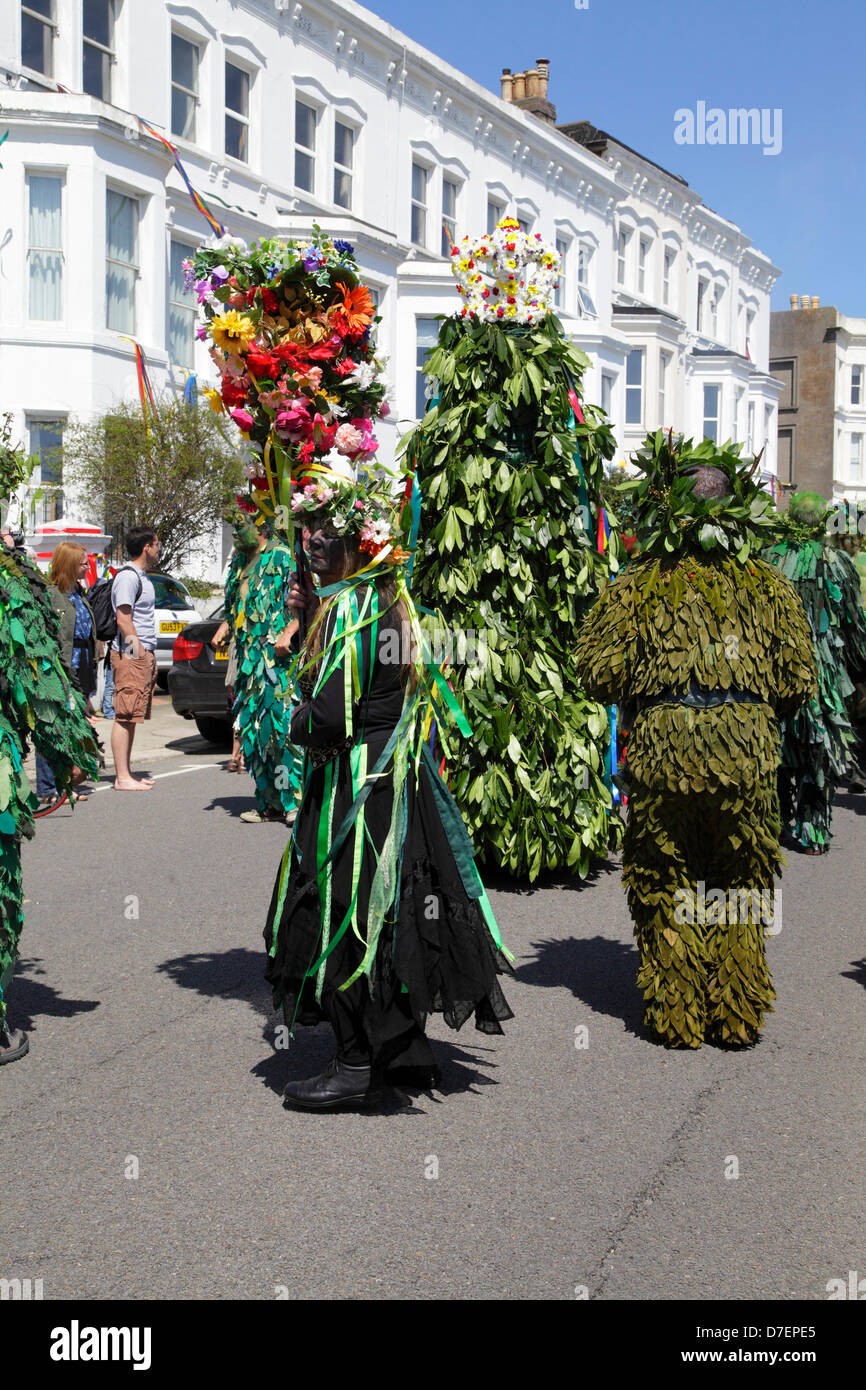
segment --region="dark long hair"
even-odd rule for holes
[[[404,652],[413,644],[404,640],[404,634],[409,634],[408,613],[404,601],[398,597],[395,577],[391,569],[383,569],[375,581],[379,598],[379,617],[391,612],[401,638],[400,647],[401,683],[413,689],[417,682],[417,673],[414,663],[404,661]],[[320,603],[318,611],[309,628],[304,646],[303,665],[314,663],[307,675],[317,675],[324,636],[325,623],[332,604],[339,595],[333,595]],[[361,567],[363,556],[354,541],[343,538],[343,559],[341,579],[347,579]]]

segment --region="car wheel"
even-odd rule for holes
[[[230,748],[232,744],[232,728],[230,722],[214,717],[200,716],[194,716],[194,721],[201,736],[207,741],[225,748]]]

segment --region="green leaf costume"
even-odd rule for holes
[[[417,468],[424,492],[425,538],[418,552],[412,589],[419,603],[442,613],[446,636],[440,646],[453,643],[455,659],[450,678],[475,734],[451,772],[453,793],[467,822],[479,858],[533,878],[543,869],[573,869],[585,876],[591,860],[621,840],[622,821],[611,813],[612,798],[604,763],[609,740],[608,712],[584,692],[569,656],[583,608],[608,581],[622,548],[614,525],[602,554],[596,547],[603,460],[611,457],[615,445],[603,413],[590,407],[572,409],[589,359],[565,339],[559,321],[550,313],[534,325],[505,326],[472,318],[447,318],[424,369],[437,380],[439,396],[405,443],[407,461]],[[476,649],[462,661],[461,633]]]
[[[292,552],[284,542],[273,540],[251,559],[237,549],[232,559],[225,587],[225,613],[236,643],[237,671],[233,712],[247,767],[255,782],[257,807],[263,811],[270,810],[285,814],[295,807],[300,780],[301,759],[299,753],[288,743],[292,709],[291,700],[290,660],[279,660],[275,654],[275,641],[291,620],[286,608],[286,598],[293,568]]]
[[[765,551],[764,558],[790,580],[802,600],[811,628],[818,671],[818,692],[802,709],[783,722],[779,787],[783,825],[805,849],[829,849],[832,808],[838,784],[853,770],[859,773],[855,760],[856,736],[850,722],[847,704],[854,692],[854,684],[866,678],[866,626],[858,573],[847,553],[828,544],[824,534],[826,515],[822,498],[808,492],[792,497],[782,540]]]
[[[59,645],[59,624],[43,577],[25,557],[11,554],[0,545],[0,1025],[5,1020],[6,994],[12,977],[23,920],[20,850],[21,837],[31,838],[34,832],[33,812],[37,804],[23,768],[30,740],[50,765],[58,789],[69,791],[72,770],[77,765],[90,776],[97,776],[96,745],[85,716],[84,703],[62,664]]]
[[[764,928],[772,923],[773,882],[781,867],[776,772],[779,740],[777,718],[789,715],[815,690],[815,676],[808,625],[790,583],[751,553],[759,543],[767,509],[735,455],[707,445],[677,445],[660,435],[649,439],[637,462],[647,475],[637,485],[643,552],[602,596],[583,624],[576,651],[578,673],[591,697],[624,704],[623,721],[630,729],[627,758],[628,814],[622,870],[641,960],[637,983],[644,993],[646,1023],[667,1046],[699,1047],[704,1040],[727,1044],[754,1042],[775,996],[764,952]],[[722,469],[734,495],[709,501],[695,496],[686,468],[696,463]],[[724,538],[705,550],[706,527],[717,527]]]

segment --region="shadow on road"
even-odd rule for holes
[[[33,975],[46,975],[46,971],[42,969],[38,958],[27,959],[21,958],[18,963],[10,991],[11,1011],[14,1017],[14,1026],[22,1028],[26,1031],[33,1031],[37,1026],[36,1020],[41,1017],[72,1017],[81,1012],[91,1012],[100,1006],[100,1001],[64,999],[54,988],[29,977]]]
[[[852,810],[861,815],[866,814],[866,795],[862,794],[844,793],[837,793],[834,802],[834,806]]]
[[[256,951],[243,947],[236,947],[223,952],[192,953],[163,962],[158,967],[159,971],[167,974],[177,985],[210,997],[230,995],[247,1000],[260,1014],[270,1013],[270,989],[263,976],[265,957],[264,950]]]
[[[557,871],[544,871],[531,883],[528,878],[514,875],[493,865],[479,864],[479,870],[486,889],[506,893],[528,896],[538,892],[556,888],[577,891],[593,886],[602,876],[620,872],[621,865],[618,860],[594,861],[585,879],[576,874]]]
[[[843,977],[852,979],[866,989],[866,957],[862,960],[851,962],[852,970],[840,972]]]
[[[635,983],[639,961],[637,949],[630,945],[596,936],[584,941],[575,938],[543,940],[531,944],[538,953],[535,959],[517,968],[517,978],[530,985],[544,987],[569,987],[574,995],[596,1012],[620,1019],[629,1033],[646,1041],[650,1036],[642,1023],[642,1000]]]

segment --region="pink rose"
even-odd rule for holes
[[[313,425],[304,400],[299,399],[289,403],[286,408],[279,410],[275,420],[275,428],[277,433],[295,441],[308,436],[312,433]]]
[[[252,414],[248,411],[239,407],[235,407],[229,411],[231,416],[240,429],[245,433],[249,433],[252,429],[255,423]]]

